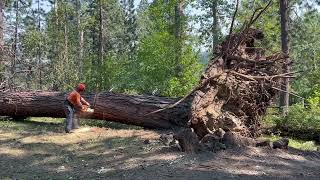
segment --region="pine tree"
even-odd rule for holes
[[[124,43],[127,44],[126,51],[126,52],[128,55],[128,59],[131,61],[136,59],[137,42],[138,38],[137,31],[137,20],[136,13],[134,5],[134,0],[123,0],[122,2],[121,0],[123,10],[124,18],[125,35],[124,39]]]
[[[199,32],[200,34],[200,40],[211,53],[215,53],[216,49],[216,44],[217,46],[220,42],[222,38],[222,28],[223,26],[227,26],[227,24],[222,23],[227,21],[225,20],[231,16],[232,3],[227,1],[221,0],[214,0],[210,1],[206,0],[199,0],[201,1],[196,1],[195,7],[203,13],[196,15],[195,14],[196,20],[196,22],[200,24]]]
[[[4,70],[4,66],[3,68],[4,64],[4,5],[5,7],[4,1],[1,0],[0,3],[0,72],[3,72]],[[0,74],[0,82],[3,82],[4,77],[2,76],[4,75]]]
[[[4,1],[1,0],[0,3],[0,47],[1,47],[0,51],[2,52],[4,44],[4,4],[5,6]],[[1,59],[0,60],[2,61],[2,58],[0,57]]]
[[[289,55],[289,40],[288,17],[288,0],[280,0],[280,6],[281,26],[281,42],[282,52],[287,55]],[[290,85],[289,78],[285,78],[283,83],[285,86],[284,92],[281,93],[280,104],[281,107],[283,107],[283,115],[285,115],[288,113],[289,107],[289,90]],[[290,70],[290,61],[287,57],[286,62],[286,63],[284,66],[284,72],[282,73],[288,73]]]
[[[21,34],[23,27],[23,20],[27,12],[27,10],[31,5],[31,1],[25,0],[16,0],[12,1],[8,1],[7,7],[8,5],[7,11],[14,16],[9,16],[7,20],[8,29],[14,29],[6,34],[10,37],[11,37],[7,43],[12,45],[10,50],[12,54],[12,56],[11,54],[12,59],[10,59],[10,67],[7,71],[9,75],[8,74],[7,80],[8,78],[8,84],[10,89],[15,88],[18,84],[17,80],[19,80],[20,76],[24,77],[24,76],[20,74],[24,72],[23,68],[22,49],[20,41],[21,43]]]

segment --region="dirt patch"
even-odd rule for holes
[[[93,127],[87,126],[83,129],[73,134],[64,134],[62,120],[45,121],[42,122],[38,120],[34,121],[22,122],[11,122],[0,120],[0,179],[227,179],[319,179],[320,173],[320,154],[316,152],[299,151],[294,149],[285,150],[274,150],[267,148],[245,148],[222,151],[215,153],[210,152],[192,155],[174,151],[166,148],[159,139],[161,132],[141,129],[129,126],[123,127],[112,127],[107,124],[100,127]]]

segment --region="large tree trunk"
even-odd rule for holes
[[[288,17],[288,0],[280,0],[280,5],[281,25],[281,38],[282,52],[287,55],[289,54],[289,38]],[[285,91],[281,93],[280,100],[280,107],[283,107],[282,111],[283,115],[286,115],[288,111],[289,107],[289,91],[290,83],[289,78],[284,78],[283,83],[285,87],[284,90]],[[288,57],[286,60],[286,63],[284,63],[284,73],[288,73],[290,70],[290,61]]]
[[[2,49],[4,45],[4,2],[1,0],[0,3],[0,51],[1,53],[2,51]],[[0,57],[2,54],[0,53]],[[0,61],[2,60],[1,58]]]
[[[41,39],[39,39],[37,50],[38,62],[39,84],[39,88],[41,91],[43,87],[41,86],[43,85],[42,78],[42,62],[41,58],[42,54],[41,48],[40,44],[41,46]],[[38,15],[38,33],[41,34],[41,14],[40,9],[41,11],[40,4],[40,0],[38,0],[37,5],[38,3],[38,13],[37,11]]]
[[[0,70],[3,70],[1,69],[2,67],[3,62],[4,46],[4,2],[1,0],[0,1]],[[0,76],[0,82],[2,79],[1,74]]]
[[[77,58],[78,70],[80,79],[84,78],[83,77],[82,73],[83,65],[83,54],[84,36],[84,32],[81,22],[82,24],[81,19],[82,12],[81,10],[82,4],[81,0],[77,0],[76,3],[77,10],[76,11],[77,17],[77,21],[78,39],[78,45],[77,50],[78,50],[77,54]]]
[[[219,27],[218,10],[218,5],[219,5],[218,3],[220,2],[216,1],[212,1],[211,7],[212,19],[212,37],[213,35],[212,40],[212,51],[214,54],[216,50],[216,46],[218,45],[219,36],[220,32]]]
[[[178,43],[177,42],[175,57],[175,61],[176,65],[175,72],[176,77],[177,77],[181,76],[181,72],[183,71],[181,63],[182,51],[183,38],[184,28],[183,30],[184,22],[184,9],[183,4],[184,6],[184,2],[183,0],[179,0],[175,6],[175,37]]]
[[[169,98],[149,96],[133,96],[110,93],[99,93],[98,95],[90,94],[84,95],[84,98],[88,100],[93,105],[95,100],[94,114],[85,114],[86,118],[107,120],[117,122],[136,125],[151,128],[160,128],[171,129],[177,127],[186,126],[188,112],[190,103],[181,103],[176,108],[168,109],[160,113],[148,114],[153,111],[157,110],[175,102],[175,100]],[[0,94],[0,116],[25,117],[52,117],[61,118],[65,117],[63,107],[63,103],[65,99],[65,93],[57,92],[8,92]]]
[[[10,89],[15,87],[15,77],[16,67],[18,51],[18,38],[19,14],[19,2],[20,1],[16,0],[14,4],[15,12],[15,18],[14,33],[14,37],[12,47],[13,54],[13,58],[11,62],[10,72],[12,77],[9,80],[9,87]]]

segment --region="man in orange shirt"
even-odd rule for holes
[[[91,105],[81,97],[80,93],[84,91],[85,89],[85,84],[81,83],[70,93],[69,93],[64,104],[64,108],[66,116],[66,124],[65,129],[66,133],[68,133],[72,132],[72,129],[76,129],[79,128],[79,117],[74,118],[81,111],[83,112]]]

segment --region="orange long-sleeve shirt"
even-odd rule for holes
[[[83,104],[88,105],[90,104],[84,100],[81,96],[80,93],[74,90],[75,91],[73,91],[68,95],[67,100],[74,105],[74,107],[81,109],[83,109]]]

